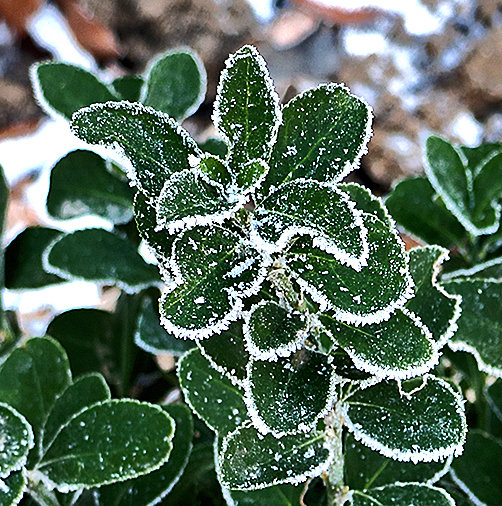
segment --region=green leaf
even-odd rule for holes
[[[345,439],[344,450],[344,462],[345,482],[351,489],[364,490],[396,483],[413,482],[432,484],[436,482],[448,472],[451,462],[451,457],[445,462],[421,462],[417,463],[396,461],[385,457],[357,441],[351,433]]]
[[[457,328],[457,322],[461,313],[461,296],[449,294],[439,283],[437,279],[443,262],[448,259],[448,250],[436,246],[415,247],[408,252],[409,258],[409,268],[415,284],[415,295],[406,305],[407,309],[416,314],[431,332],[439,350],[454,334]]]
[[[24,471],[18,471],[9,475],[9,477],[0,481],[0,504],[3,506],[14,506],[18,504],[23,496],[26,488],[27,482]]]
[[[457,278],[473,277],[478,278],[488,278],[491,280],[502,281],[502,257],[497,257],[484,262],[480,263],[472,267],[468,268],[451,271],[441,277],[444,281],[453,280]]]
[[[227,146],[225,142],[219,138],[211,137],[204,141],[198,143],[199,148],[205,153],[217,156],[221,158],[225,158],[227,154]]]
[[[247,376],[247,372],[246,367],[249,361],[250,356],[245,346],[241,322],[235,322],[230,325],[228,329],[207,339],[197,341],[197,344],[203,356],[208,360],[212,367],[225,376],[233,383],[242,386]]]
[[[119,353],[115,346],[115,341],[112,329],[112,314],[104,310],[82,308],[69,310],[56,316],[48,325],[47,334],[53,337],[61,344],[68,354],[71,369],[76,376],[93,372],[107,370],[111,376],[118,374],[115,361]]]
[[[159,468],[168,458],[172,448],[171,442],[174,431],[174,423],[171,417],[158,406],[131,400],[107,400],[86,408],[71,418],[60,431],[37,468],[61,491],[66,492],[125,480],[146,474]]]
[[[253,357],[262,360],[274,360],[278,357],[287,357],[300,348],[307,337],[307,322],[304,314],[288,311],[273,301],[262,301],[251,308],[244,325],[244,335],[246,348]]]
[[[332,346],[334,347],[328,351],[331,358],[331,365],[334,369],[336,374],[339,378],[349,380],[353,382],[364,382],[371,379],[371,375],[356,368],[350,356],[341,348]],[[324,334],[330,342],[330,345],[333,345],[331,338]]]
[[[492,427],[490,427],[490,431],[494,434],[498,436],[502,436],[502,430],[499,431],[501,433],[495,433],[493,425],[497,425],[501,430],[502,428],[502,380],[498,380],[486,387],[485,391],[485,395],[491,410],[495,418],[495,423],[492,423]]]
[[[366,145],[370,138],[372,114],[370,107],[360,99],[351,94],[345,86],[331,83],[307,91],[293,98],[283,109],[283,118],[269,164],[271,169],[265,185],[268,189],[290,179],[309,178],[327,182],[339,182],[350,172],[357,167],[361,157],[366,151]]]
[[[170,51],[160,56],[150,67],[146,80],[143,103],[167,114],[179,121],[193,114],[204,100],[207,79],[204,65],[197,54],[188,49]]]
[[[402,385],[392,382],[382,382],[370,387],[356,392],[345,401],[344,416],[347,427],[362,443],[377,451],[386,457],[405,462],[429,462],[443,460],[451,455],[457,455],[462,451],[466,430],[466,423],[462,400],[449,384],[433,376],[427,375],[423,378],[405,381]]]
[[[95,75],[80,67],[60,62],[48,62],[34,65],[31,69],[31,79],[36,98],[47,113],[57,113],[69,120],[76,111],[91,104],[116,100],[117,98],[105,84],[98,80]]]
[[[502,144],[498,143],[485,143],[475,147],[459,146],[460,150],[467,160],[467,166],[470,170],[473,176],[477,175],[487,160],[502,151]]]
[[[187,352],[178,363],[178,374],[182,391],[186,401],[194,412],[215,432],[226,434],[234,429],[247,419],[247,413],[244,401],[244,393],[238,386],[234,385],[226,378],[212,368],[208,360],[202,355],[198,349],[194,349]]]
[[[179,339],[168,333],[164,329],[160,324],[160,318],[158,312],[155,310],[151,301],[147,299],[140,310],[135,335],[135,343],[141,348],[150,353],[158,354],[161,353],[168,353],[175,356],[180,356],[196,345],[193,342]]]
[[[264,60],[255,48],[247,45],[243,47],[229,57],[225,63],[226,68],[221,75],[214,106],[213,120],[216,127],[224,138],[228,141],[233,169],[238,171],[238,165],[255,159],[266,159],[276,136],[281,117],[279,98],[275,90]]]
[[[300,235],[310,235],[313,239],[313,246],[333,255],[342,263],[359,270],[365,265],[368,257],[367,231],[363,224],[362,213],[354,209],[354,205],[345,194],[332,185],[309,180],[298,179],[283,185],[273,192],[258,206],[253,215],[252,223],[254,239],[259,246],[271,253],[280,251],[286,247],[293,237]]]
[[[188,463],[182,476],[179,481],[168,495],[162,502],[163,506],[198,505],[210,504],[216,506],[226,506],[227,502],[223,499],[221,487],[217,480],[215,470],[215,459],[214,450],[212,442],[206,442],[195,444]]]
[[[140,101],[141,92],[144,85],[144,81],[142,77],[134,75],[128,75],[114,79],[111,84],[116,93],[121,100],[126,100],[132,102],[136,102]]]
[[[337,185],[337,187],[349,196],[350,201],[355,203],[357,209],[367,214],[370,214],[377,218],[391,227],[396,226],[389,214],[387,209],[380,198],[372,194],[370,190],[356,183],[346,183]]]
[[[191,413],[186,406],[179,404],[161,406],[175,421],[175,432],[172,442],[173,448],[168,460],[159,469],[141,477],[99,488],[97,492],[98,504],[120,506],[137,506],[155,504],[163,500],[179,480],[187,464],[192,448],[193,424]]]
[[[65,280],[54,274],[47,273],[44,269],[42,263],[42,257],[45,250],[53,241],[62,236],[61,232],[52,228],[42,227],[28,227],[14,238],[7,247],[5,253],[5,284],[8,289],[27,289],[38,288],[57,283],[61,283]]]
[[[216,186],[220,185],[224,187],[229,187],[232,183],[232,176],[226,163],[216,156],[206,154],[201,159],[198,167],[200,171],[210,179]]]
[[[237,490],[232,490],[226,491],[232,500],[233,506],[262,506],[266,505],[281,506],[301,506],[305,486],[303,484],[297,485],[284,484],[265,488],[264,489],[243,491]]]
[[[188,169],[173,174],[166,182],[157,202],[156,213],[157,230],[165,229],[170,235],[185,229],[217,223],[221,224],[225,220],[231,217],[235,210],[237,204],[226,201],[218,189],[210,184],[210,180],[198,169]],[[238,207],[242,206],[239,202]]]
[[[386,200],[385,204],[393,218],[409,232],[429,244],[437,244],[448,249],[455,245],[463,245],[467,239],[466,231],[459,222],[444,205],[442,201],[435,193],[434,189],[427,179],[423,177],[416,177],[399,182]]]
[[[118,286],[127,293],[135,293],[149,286],[158,284],[159,275],[156,267],[145,262],[135,247],[130,241],[115,234],[102,229],[84,229],[67,234],[53,242],[45,251],[43,260],[45,269],[68,280],[80,279],[98,282],[103,285],[110,284]]]
[[[420,506],[455,506],[455,502],[449,494],[443,489],[419,483],[400,483],[366,491],[353,491],[351,506],[385,506],[393,504]]]
[[[327,469],[331,461],[330,451],[325,444],[325,436],[323,432],[312,431],[307,434],[285,436],[279,439],[270,434],[263,436],[254,427],[243,426],[238,428],[223,439],[221,451],[218,458],[219,466],[219,479],[223,486],[230,489],[245,490],[252,490],[261,489],[274,485],[288,483],[295,484],[303,482],[308,478],[318,476]]]
[[[59,160],[52,169],[51,174],[49,193],[47,199],[47,209],[50,215],[58,219],[68,219],[91,214],[99,216],[109,220],[113,223],[126,223],[132,219],[132,201],[134,193],[127,183],[108,172],[105,159],[92,152],[83,150],[77,150],[71,152]]]
[[[57,398],[44,426],[43,435],[43,442],[42,444],[44,451],[50,446],[61,429],[70,419],[74,415],[83,409],[97,402],[104,401],[110,399],[110,391],[105,381],[101,375],[95,373],[79,377]]]
[[[261,186],[269,170],[269,165],[264,161],[259,159],[255,159],[239,165],[239,171],[236,178],[236,189],[231,189],[230,193],[240,194],[239,192],[249,193],[254,191]]]
[[[446,206],[468,232],[476,236],[493,233],[497,231],[500,219],[500,210],[493,200],[501,189],[498,184],[496,175],[500,170],[502,162],[502,154],[497,154],[486,162],[476,175],[464,163],[459,152],[449,143],[438,137],[432,136],[426,142],[427,154],[426,173],[433,187],[443,200]]]
[[[149,199],[141,192],[137,192],[134,201],[134,212],[136,224],[141,237],[154,252],[157,257],[160,261],[170,258],[175,237],[169,235],[164,231],[157,231],[156,214],[156,208],[155,203],[150,203]]]
[[[270,433],[276,437],[310,431],[314,429],[319,419],[327,413],[335,399],[335,391],[336,379],[328,356],[306,349],[302,349],[290,357],[284,358],[279,358],[275,361],[263,361],[253,360],[249,363],[247,380],[245,387],[247,408],[254,426],[263,434]]]
[[[348,354],[356,367],[380,378],[405,379],[425,374],[439,362],[439,355],[431,334],[428,329],[417,316],[406,310],[398,310],[386,321],[361,327],[340,322],[331,316],[326,314],[319,317],[322,323],[328,331],[334,343],[344,349]]]
[[[22,346],[15,349],[0,367],[0,402],[6,403],[23,415],[32,427],[38,450],[41,445],[41,436],[44,424],[56,400],[71,382],[71,375],[68,360],[65,352],[57,342],[49,338],[34,338],[29,340]]]
[[[451,472],[453,479],[468,496],[474,504],[494,505],[499,504],[502,497],[502,486],[500,480],[500,463],[502,459],[502,442],[486,433],[476,430],[469,430],[463,454],[453,461]]]
[[[168,331],[178,337],[194,339],[203,339],[228,328],[230,323],[237,320],[243,307],[242,299],[258,291],[266,275],[266,263],[259,253],[243,243],[236,233],[218,226],[214,226],[210,228],[200,227],[186,231],[174,243],[171,264],[175,274],[176,283],[164,292],[160,303],[161,313],[161,322]]]
[[[119,102],[118,103],[98,104],[81,110],[74,115],[71,126],[74,134],[79,138],[90,144],[101,144],[120,148],[135,169],[128,175],[149,197],[158,197],[165,182],[171,174],[189,167],[189,156],[200,156],[201,152],[185,130],[171,118],[165,114],[137,103]]]
[[[11,472],[19,470],[25,465],[28,454],[35,444],[32,428],[25,418],[13,408],[7,404],[0,402],[0,439],[1,443],[0,464],[0,480],[9,476]]]
[[[458,329],[449,342],[449,346],[454,350],[466,351],[473,354],[478,364],[479,369],[495,376],[502,377],[502,334],[501,330],[502,320],[502,314],[500,310],[500,302],[502,295],[502,284],[496,281],[476,279],[460,279],[443,283],[443,287],[450,293],[462,295],[462,313],[458,321]]]
[[[408,261],[403,244],[396,231],[370,214],[364,214],[364,223],[368,231],[368,241],[370,249],[367,265],[358,272],[351,268],[340,263],[331,255],[311,246],[309,242],[302,239],[298,240],[287,253],[288,264],[295,274],[298,284],[321,306],[321,310],[331,309],[335,318],[350,324],[363,325],[380,322],[388,318],[393,311],[402,307],[413,294],[411,277],[408,271]]]

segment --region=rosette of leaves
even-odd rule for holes
[[[121,101],[88,106],[73,114],[71,126],[75,135],[86,142],[118,148],[133,166],[127,173],[137,190],[134,202],[135,219],[141,235],[155,253],[165,286],[160,302],[160,319],[167,332],[163,337],[141,334],[136,343],[152,351],[173,350],[173,337],[193,346],[178,362],[178,377],[186,401],[215,434],[216,472],[229,504],[299,504],[308,480],[321,475],[331,504],[355,503],[452,504],[450,495],[432,485],[448,468],[450,459],[461,452],[466,432],[462,400],[454,387],[429,373],[437,363],[441,347],[452,337],[459,315],[460,296],[449,293],[436,279],[447,252],[441,248],[422,248],[408,254],[383,204],[360,185],[340,183],[358,164],[370,136],[371,109],[342,85],[326,84],[305,92],[281,107],[264,61],[253,46],[245,46],[229,57],[219,83],[213,120],[227,147],[225,158],[204,152],[175,119],[149,106]],[[364,459],[353,458],[366,480],[355,483],[344,478],[345,434],[351,433],[374,458],[375,468],[363,469]],[[395,461],[388,477],[372,489],[379,466]]]
[[[67,356],[62,347],[50,337],[31,338],[10,353],[0,367],[0,430],[2,445],[0,461],[0,504],[13,506],[29,496],[37,503],[54,505],[75,504],[84,490],[92,489],[105,496],[114,490],[114,504],[120,504],[120,495],[127,491],[129,495],[139,494],[144,503],[158,501],[174,486],[187,462],[192,443],[191,416],[186,407],[172,405],[160,406],[130,399],[111,399],[109,389],[103,377],[98,372],[72,377]]]

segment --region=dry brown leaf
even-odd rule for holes
[[[376,10],[368,8],[364,8],[355,10],[351,9],[343,9],[339,7],[330,7],[317,2],[314,0],[292,0],[296,5],[310,14],[314,14],[324,21],[340,25],[365,23],[375,18],[377,14]]]
[[[4,19],[8,25],[10,27],[15,30],[19,34],[24,34],[27,21],[39,8],[43,4],[45,0],[0,0],[0,18]]]

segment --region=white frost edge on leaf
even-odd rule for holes
[[[349,493],[349,498],[352,502],[354,494],[358,494],[370,497],[374,501],[376,506],[382,504],[371,496],[371,491],[385,490],[389,488],[399,488],[409,486],[411,485],[416,487],[425,488],[436,491],[437,492],[444,496],[450,506],[455,506],[456,504],[453,498],[444,489],[434,486],[428,482],[424,483],[418,482],[394,482],[396,483],[389,484],[382,486],[369,489],[363,491],[355,490],[351,490]]]
[[[202,340],[196,340],[196,344],[202,356],[210,363],[211,367],[224,376],[234,385],[240,388],[244,388],[244,380],[239,379],[238,377],[232,374],[232,372],[222,366],[220,366],[204,348],[200,341]]]
[[[17,495],[14,497],[12,499],[8,506],[17,506],[20,502],[23,497],[25,492],[27,489],[27,472],[25,468],[22,468],[20,472],[22,473],[23,481],[22,485]],[[8,485],[0,477],[0,494],[3,492],[8,493],[9,489]]]
[[[450,475],[453,481],[467,496],[470,501],[476,506],[490,506],[478,499],[475,495],[462,480],[459,479],[455,472],[453,468],[450,471]]]
[[[148,90],[148,84],[150,79],[150,75],[155,66],[166,57],[176,54],[188,54],[195,62],[200,75],[200,86],[199,95],[191,106],[187,109],[182,117],[178,120],[180,123],[195,113],[203,102],[205,98],[207,87],[207,73],[203,62],[198,53],[188,46],[179,46],[168,50],[159,54],[149,61],[148,66],[143,75],[144,80],[140,94],[139,102],[143,102],[146,98]]]
[[[349,431],[354,435],[355,439],[386,457],[397,461],[418,463],[419,462],[438,462],[447,458],[452,455],[457,457],[462,454],[467,432],[467,425],[464,410],[464,401],[459,393],[452,388],[450,384],[440,378],[428,374],[424,376],[424,381],[437,381],[447,390],[453,395],[455,402],[455,409],[462,421],[462,434],[459,443],[452,446],[436,448],[433,450],[401,450],[393,448],[381,443],[365,433],[359,426],[351,421],[348,415],[349,405],[346,403],[341,406],[341,410],[344,422]]]
[[[486,269],[502,264],[502,257],[498,257],[488,261],[478,264],[470,268],[464,269],[460,269],[446,273],[442,277],[442,281],[449,281],[459,277],[466,277],[473,276]],[[500,278],[493,278],[502,281],[502,277]]]
[[[208,422],[207,418],[201,414],[201,412],[192,404],[191,397],[192,391],[189,387],[184,384],[180,370],[185,360],[189,360],[191,354],[196,353],[200,353],[202,354],[200,348],[196,347],[192,349],[187,351],[181,358],[178,362],[176,366],[176,370],[177,376],[179,380],[181,390],[183,394],[183,398],[193,412],[216,434],[220,434],[219,433],[218,429]],[[221,372],[214,368],[210,361],[204,356],[202,358],[206,359],[211,369],[214,369],[215,373],[221,374]],[[240,392],[244,398],[244,392]],[[233,386],[241,387],[232,383]]]
[[[369,257],[369,246],[367,238],[368,233],[363,221],[363,212],[358,210],[355,203],[351,201],[348,195],[331,183],[320,182],[310,179],[298,178],[281,186],[272,192],[267,198],[272,197],[274,192],[283,190],[284,186],[311,185],[327,188],[337,194],[348,207],[352,214],[354,227],[359,229],[359,236],[362,246],[362,250],[361,255],[357,257],[352,255],[339,246],[329,237],[316,227],[291,225],[286,227],[281,233],[278,239],[274,241],[268,241],[261,236],[259,231],[260,229],[259,220],[251,218],[251,229],[250,236],[253,246],[260,251],[263,251],[269,254],[280,252],[288,246],[292,238],[296,236],[309,235],[313,240],[313,247],[318,248],[327,253],[332,255],[343,264],[359,271],[366,265]],[[265,200],[259,205],[262,207]]]
[[[314,93],[320,88],[324,88],[330,91],[341,89],[347,92],[350,97],[356,99],[364,105],[367,111],[367,118],[363,137],[361,141],[359,149],[353,161],[346,161],[340,173],[334,178],[332,182],[335,183],[342,181],[347,175],[358,168],[362,157],[369,151],[367,147],[372,135],[373,109],[366,100],[362,97],[357,96],[350,92],[349,87],[343,83],[323,83],[314,88],[309,89],[293,97],[284,107],[288,108],[296,103],[296,101],[301,100],[307,95]]]
[[[58,267],[52,265],[49,261],[49,256],[52,249],[56,244],[68,236],[73,234],[75,232],[71,232],[56,238],[48,245],[42,254],[42,267],[47,273],[56,275],[67,281],[90,281],[102,286],[115,286],[117,287],[126,293],[132,295],[138,293],[143,290],[152,287],[161,288],[162,284],[160,281],[155,281],[136,284],[133,285],[113,278],[107,278],[91,279],[84,277],[74,275],[67,271]],[[96,230],[93,228],[85,228],[74,231],[77,232],[87,230]],[[117,235],[104,229],[102,229],[111,234]],[[141,260],[144,261],[140,256]]]
[[[226,461],[225,454],[228,449],[228,441],[240,431],[247,428],[253,428],[249,422],[244,422],[241,426],[237,427],[234,431],[230,432],[224,437],[222,442],[221,451],[218,456],[217,477],[222,487],[242,491],[249,491],[262,489],[277,485],[287,484],[297,485],[306,481],[307,479],[316,477],[327,471],[334,459],[334,453],[325,440],[323,446],[328,450],[328,458],[312,469],[300,474],[284,478],[280,478],[274,479],[269,482],[236,488],[232,486],[224,480],[221,474],[221,464]]]
[[[173,244],[173,252],[170,261],[170,265],[174,278],[173,283],[162,290],[162,294],[159,302],[160,310],[160,322],[167,332],[171,333],[177,338],[197,340],[204,339],[228,329],[231,323],[239,319],[242,315],[244,304],[243,299],[258,293],[268,273],[268,269],[272,262],[272,258],[268,256],[262,256],[258,258],[260,265],[256,276],[252,283],[247,287],[242,287],[237,290],[232,287],[228,288],[224,288],[228,295],[229,304],[232,308],[221,319],[211,325],[193,330],[185,327],[178,326],[171,322],[164,312],[164,302],[168,295],[185,283],[182,272],[176,258],[176,244],[181,240],[182,236],[179,236]],[[245,262],[234,267],[227,275],[235,277],[241,274],[247,267]],[[237,266],[241,270],[236,270]]]
[[[425,481],[425,484],[429,485],[433,485],[436,483],[444,476],[450,471],[452,462],[453,462],[454,457],[455,456],[451,455],[444,461],[444,467],[437,472],[432,477]]]
[[[356,349],[352,347],[342,347],[351,358],[355,367],[374,376],[384,379],[404,380],[423,375],[430,371],[433,367],[439,363],[439,355],[436,343],[430,331],[417,315],[403,307],[402,313],[406,315],[420,331],[430,345],[430,355],[426,360],[422,360],[419,364],[405,368],[395,368],[376,365],[370,360],[360,357]],[[328,329],[324,329],[336,344],[341,347],[337,342],[336,339]]]
[[[166,127],[182,138],[183,145],[192,150],[197,157],[202,157],[203,153],[189,134],[181,125],[168,115],[149,106],[146,106],[139,103],[126,101],[111,101],[103,103],[97,103],[83,108],[75,112],[72,117],[70,127],[73,134],[78,138],[90,145],[101,145],[110,147],[120,160],[132,185],[136,186],[148,196],[150,192],[142,186],[138,178],[136,169],[124,150],[117,141],[100,141],[93,144],[82,138],[79,134],[79,128],[74,124],[81,116],[101,110],[121,110],[130,112],[132,117],[141,114],[148,114],[152,116],[161,123],[163,128]],[[189,162],[187,157],[186,164],[188,166]]]
[[[378,218],[368,213],[362,213],[370,216],[384,224],[396,239],[401,251],[401,255],[404,260],[405,273],[404,276],[406,284],[399,298],[389,303],[386,307],[369,314],[363,315],[338,308],[331,303],[326,295],[311,284],[303,279],[296,273],[292,273],[297,283],[320,307],[320,313],[329,310],[333,311],[335,317],[340,321],[358,326],[370,325],[388,320],[396,310],[403,308],[408,300],[414,297],[414,281],[409,270],[409,257],[405,249],[405,245],[398,232],[394,221],[387,212],[388,223],[384,223]]]
[[[229,56],[225,62],[225,67],[221,73],[219,82],[217,87],[212,116],[212,120],[219,133],[229,147],[228,151],[231,155],[234,144],[228,137],[221,126],[223,121],[221,111],[225,93],[224,89],[228,84],[228,77],[229,71],[237,60],[251,57],[257,63],[262,75],[266,90],[273,102],[275,121],[270,133],[270,139],[264,147],[263,154],[263,158],[266,159],[272,147],[275,143],[277,136],[278,129],[282,122],[282,109],[280,104],[280,100],[269,72],[266,62],[255,47],[251,45],[245,45],[239,49],[239,51],[245,48],[252,54],[242,53],[238,54],[234,53]]]
[[[446,207],[469,233],[475,236],[487,235],[494,234],[499,228],[501,213],[501,206],[499,205],[490,204],[495,213],[495,224],[480,228],[474,225],[470,220],[462,211],[454,201],[443,189],[435,175],[425,152],[423,159],[423,162],[426,175],[435,191],[443,201]],[[460,158],[465,172],[465,165],[464,161],[465,157],[459,153],[457,149],[453,146]],[[467,193],[470,190],[466,189]]]
[[[161,406],[147,402],[128,398],[126,399],[109,399],[97,402],[83,408],[79,411],[73,414],[60,428],[59,433],[71,423],[75,419],[85,412],[99,406],[107,404],[135,404],[148,407],[162,413],[170,422],[172,426],[172,431],[167,437],[170,443],[171,449],[163,459],[155,464],[139,472],[135,472],[130,475],[116,479],[107,480],[94,484],[56,482],[39,470],[52,462],[50,461],[44,462],[43,458],[36,468],[37,474],[40,474],[42,480],[46,485],[49,490],[57,489],[60,493],[67,493],[78,490],[82,488],[99,487],[110,484],[124,481],[148,474],[160,468],[164,463],[168,461],[172,448],[172,442],[175,431],[175,421]]]
[[[467,352],[473,355],[480,370],[488,374],[502,379],[502,368],[492,366],[485,362],[475,347],[460,339],[454,338],[447,343],[452,351],[462,351]],[[449,282],[458,284],[467,283],[479,283],[477,282],[486,283],[494,283],[502,286],[502,280],[495,278],[481,278],[477,279],[454,279]]]
[[[433,263],[432,267],[433,271],[431,281],[432,286],[442,295],[448,299],[455,301],[453,314],[449,321],[446,329],[442,335],[436,341],[434,338],[434,344],[438,351],[442,349],[453,336],[458,328],[458,321],[462,312],[461,301],[462,303],[462,295],[449,294],[439,282],[438,278],[441,272],[441,266],[445,261],[449,259],[449,251],[443,247],[432,245],[426,245],[418,249],[425,250],[435,251],[439,254]],[[411,249],[409,253],[411,256]]]
[[[0,474],[0,480],[8,477],[11,473],[22,469],[25,465],[30,451],[35,445],[34,433],[30,424],[24,416],[11,406],[3,402],[0,402],[0,406],[8,411],[18,419],[24,427],[26,434],[25,440],[22,441],[26,449],[26,453],[15,461],[4,473]],[[2,434],[2,454],[5,455],[3,446],[5,434]]]
[[[256,359],[266,361],[277,361],[280,357],[284,358],[288,357],[293,353],[300,349],[308,335],[307,327],[308,325],[306,320],[305,324],[305,330],[297,332],[294,338],[287,343],[275,348],[270,347],[266,349],[261,348],[255,343],[249,328],[249,323],[253,313],[260,307],[264,306],[270,303],[272,301],[262,300],[251,307],[244,315],[243,329],[244,345],[249,354]],[[279,304],[272,302],[273,303],[279,306]]]
[[[158,232],[165,230],[171,235],[199,226],[206,226],[214,224],[220,225],[225,221],[231,218],[245,203],[242,198],[238,200],[236,204],[230,208],[223,207],[226,202],[221,200],[222,209],[217,212],[204,215],[195,215],[187,216],[170,221],[166,217],[161,215],[164,199],[170,195],[172,188],[178,184],[176,180],[189,174],[193,174],[195,178],[200,178],[212,187],[215,184],[199,170],[195,169],[186,169],[173,173],[165,183],[161,191],[156,204],[156,219],[157,225],[153,231]]]
[[[111,95],[115,95],[119,101],[117,93],[106,83],[102,81],[92,72],[77,65],[60,61],[48,60],[33,63],[29,69],[29,76],[33,91],[33,95],[37,104],[41,107],[41,109],[54,119],[62,119],[67,123],[71,120],[51,106],[45,97],[40,80],[38,76],[38,68],[42,66],[54,64],[62,65],[68,67],[72,67],[83,73],[91,74],[95,77],[97,81],[107,88]]]
[[[300,416],[298,425],[296,430],[286,431],[277,430],[267,424],[260,415],[260,411],[256,405],[252,390],[253,384],[250,378],[253,364],[257,361],[251,358],[247,365],[247,376],[244,385],[244,401],[253,427],[260,433],[264,435],[270,434],[277,439],[279,439],[285,436],[304,434],[314,430],[317,424],[318,420],[322,418],[328,414],[336,400],[336,387],[339,383],[338,378],[333,367],[330,373],[328,393],[325,398],[325,403],[323,409],[315,415],[315,419],[308,424],[303,421]],[[311,350],[315,354],[323,355],[322,353]]]

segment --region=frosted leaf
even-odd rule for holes
[[[207,339],[197,341],[197,344],[202,354],[210,363],[212,367],[225,376],[233,383],[242,387],[247,375],[246,367],[250,357],[248,352],[245,348],[241,322],[235,322],[230,325],[228,329]]]
[[[486,278],[498,281],[502,281],[502,257],[497,257],[484,262],[480,263],[470,268],[460,269],[446,273],[440,278],[444,281],[454,280],[458,278],[472,277],[477,278]]]
[[[229,144],[231,165],[234,170],[238,170],[239,165],[254,159],[266,159],[275,140],[281,117],[279,98],[275,90],[264,60],[253,46],[248,45],[243,47],[229,57],[225,64],[225,68],[221,74],[214,106],[213,120],[216,127]]]
[[[286,506],[301,505],[302,499],[304,495],[306,484],[293,485],[289,484],[282,484],[256,490],[227,490],[228,494],[227,503],[232,506],[247,506],[282,505]]]
[[[357,441],[352,434],[348,434],[344,444],[344,464],[346,484],[350,489],[364,490],[400,482],[418,482],[430,484],[435,483],[450,470],[452,456],[441,462],[401,462],[387,458]]]
[[[248,194],[254,191],[261,186],[269,170],[269,166],[263,160],[255,159],[239,165],[238,172],[235,178],[235,193],[241,193]]]
[[[248,419],[244,398],[244,392],[213,368],[210,363],[197,348],[186,353],[178,363],[178,375],[185,400],[194,412],[200,418],[214,431],[224,435],[232,431]]]
[[[177,48],[164,53],[150,63],[142,93],[141,101],[146,105],[163,112],[180,121],[194,113],[203,101],[206,93],[207,78],[205,69],[200,57],[189,48]]]
[[[382,382],[357,392],[347,399],[343,408],[345,423],[357,440],[389,458],[405,462],[425,462],[440,461],[452,455],[459,455],[462,451],[467,429],[462,398],[446,381],[427,374],[424,379],[424,383],[415,388],[419,379],[404,381],[401,388],[394,382]]]
[[[496,280],[484,279],[459,279],[442,283],[443,288],[450,293],[460,295],[462,299],[462,313],[458,321],[458,329],[447,344],[455,351],[467,351],[475,356],[479,369],[497,377],[502,377],[502,334],[499,329],[502,324],[502,313],[500,309],[500,302],[502,295],[502,283]]]
[[[157,231],[156,212],[155,203],[150,201],[143,193],[137,192],[134,199],[134,215],[137,228],[141,237],[154,253],[159,262],[163,262],[163,267],[166,268],[166,263],[171,256],[173,244],[176,237],[168,234],[164,231]]]
[[[385,223],[390,227],[396,226],[387,209],[380,198],[372,194],[371,191],[357,183],[343,183],[336,186],[349,196],[350,201],[354,202],[357,209],[367,214],[370,214],[377,218],[381,221]]]
[[[194,165],[199,167],[200,171],[216,185],[226,189],[232,184],[232,176],[226,163],[216,156],[206,154]]]
[[[272,301],[262,301],[252,307],[246,318],[244,329],[245,346],[249,353],[254,357],[261,360],[275,360],[279,357],[287,357],[300,348],[307,336],[307,323],[305,315],[298,312],[290,312]]]
[[[339,379],[341,381],[349,380],[353,382],[365,383],[367,380],[373,379],[371,375],[357,368],[348,354],[341,348],[334,345],[331,337],[325,332],[324,335],[329,340],[331,347],[329,352],[331,363],[336,375]]]
[[[11,473],[6,479],[0,479],[0,502],[2,505],[15,506],[21,501],[27,486],[26,471],[23,470]]]
[[[415,284],[415,296],[406,304],[406,308],[416,314],[431,332],[437,348],[441,349],[454,334],[457,329],[457,322],[461,313],[461,296],[449,294],[437,281],[442,263],[448,259],[448,250],[435,246],[415,247],[409,251],[409,268]]]
[[[480,430],[469,430],[463,454],[452,462],[451,475],[454,481],[468,496],[475,506],[499,504],[502,492],[502,486],[500,482],[500,464],[502,457],[502,441],[487,433]]]
[[[372,215],[364,214],[364,224],[368,230],[369,256],[366,266],[358,272],[351,268],[343,265],[331,255],[311,246],[309,242],[302,238],[296,242],[286,254],[287,263],[294,273],[298,283],[321,306],[321,310],[330,310],[336,319],[351,324],[366,325],[387,320],[395,310],[403,307],[407,300],[413,296],[413,281],[409,273],[407,256],[403,244],[396,231]]]
[[[456,149],[449,143],[438,137],[432,136],[427,141],[427,155],[425,167],[426,174],[435,190],[440,196],[449,210],[469,233],[476,236],[495,233],[499,226],[501,210],[497,200],[502,189],[500,185],[498,175],[502,166],[502,153],[496,152],[484,162],[481,168],[469,167],[469,161],[460,150]]]
[[[252,217],[252,240],[260,248],[270,253],[280,251],[285,248],[294,237],[300,235],[310,235],[313,239],[313,246],[333,255],[341,262],[357,270],[361,269],[366,263],[368,255],[367,231],[363,223],[362,213],[357,210],[346,194],[333,185],[310,180],[298,179],[283,185],[269,195],[255,210]]]
[[[317,88],[309,90],[293,98],[283,109],[283,121],[279,129],[277,141],[273,149],[269,164],[271,168],[265,184],[265,191],[273,186],[278,186],[289,179],[310,178],[322,181],[341,181],[346,175],[357,167],[360,159],[365,152],[371,133],[372,110],[367,103],[351,94],[345,86],[331,83],[322,85]]]
[[[7,404],[0,402],[0,479],[7,478],[12,472],[20,469],[25,465],[29,451],[34,447],[34,437],[32,429],[26,418],[19,413],[13,408]]]
[[[239,318],[243,308],[243,299],[257,292],[265,278],[270,259],[265,258],[244,243],[236,233],[218,226],[207,228],[200,227],[186,231],[174,243],[171,267],[175,276],[175,284],[164,291],[160,304],[161,312],[161,322],[167,330],[178,337],[194,339],[203,339],[227,329],[231,323]]]
[[[190,155],[200,157],[202,154],[196,144],[182,127],[171,118],[165,114],[140,104],[123,101],[92,105],[80,110],[73,115],[71,127],[74,134],[82,140],[91,144],[100,144],[118,149],[131,163],[134,168],[134,174],[129,174],[135,184],[150,197],[158,197],[168,177],[173,173],[189,167],[188,159]]]
[[[335,399],[335,390],[336,379],[328,357],[323,354],[306,349],[302,349],[290,357],[269,361],[251,360],[248,367],[248,376],[245,387],[248,412],[255,427],[263,434],[270,433],[276,437],[282,437],[287,434],[292,434],[312,431],[318,420],[327,413]]]
[[[336,344],[345,350],[351,358],[356,367],[380,378],[405,379],[425,374],[439,362],[439,356],[432,335],[428,329],[417,316],[406,310],[398,310],[386,321],[362,327],[347,324],[340,322],[328,315],[322,315],[320,319]]]
[[[351,506],[371,506],[397,504],[401,505],[426,506],[455,506],[455,501],[444,489],[421,483],[397,483],[392,485],[376,488],[365,491],[353,491],[351,494]]]
[[[222,442],[222,446],[218,459],[218,478],[223,487],[240,490],[252,490],[261,489],[274,485],[286,483],[297,484],[305,481],[309,478],[318,476],[328,468],[332,460],[332,456],[325,442],[326,433],[313,430],[307,434],[303,434],[287,436],[278,439],[271,435],[262,436],[255,428],[243,425],[225,437]]]
[[[76,413],[62,428],[37,466],[37,470],[46,475],[48,480],[60,491],[64,493],[83,488],[89,488],[132,478],[146,474],[159,468],[168,458],[172,448],[171,442],[174,432],[174,420],[159,406],[129,399],[121,399],[98,402]]]
[[[225,200],[218,189],[205,180],[202,173],[197,169],[187,169],[171,175],[165,183],[157,201],[156,210],[156,218],[157,226],[156,231],[165,230],[170,234],[174,234],[184,229],[216,223],[221,223],[232,216],[235,211],[239,208],[241,204],[230,203]]]

